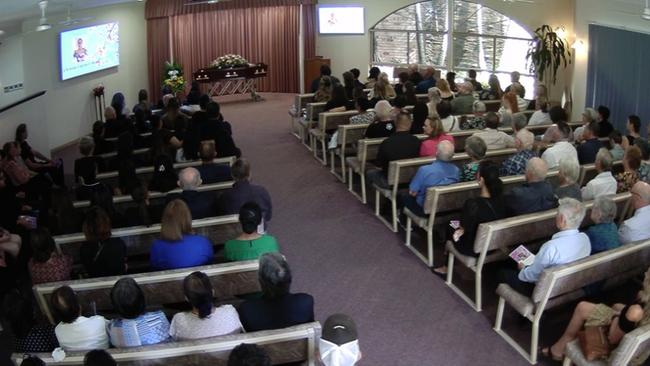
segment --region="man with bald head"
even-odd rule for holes
[[[506,200],[511,215],[520,215],[549,209],[557,207],[557,200],[554,194],[552,185],[546,179],[548,168],[544,160],[534,157],[529,160],[526,166],[525,176],[527,181],[521,186],[513,188]]]
[[[632,203],[635,209],[634,216],[625,221],[619,228],[619,237],[621,244],[629,243],[634,241],[643,240],[650,238],[650,208],[650,184],[640,181],[634,185],[630,191],[632,195]]]
[[[436,70],[430,66],[425,67],[422,77],[424,79],[418,83],[416,87],[416,92],[419,94],[426,94],[429,89],[436,86],[436,80],[434,75]]]
[[[436,160],[430,164],[420,167],[409,185],[409,194],[401,196],[401,203],[409,209],[413,213],[420,216],[426,216],[423,209],[427,188],[435,186],[443,186],[459,182],[459,168],[451,162],[454,152],[454,144],[446,140],[439,143],[437,149]]]
[[[192,215],[192,219],[199,219],[207,217],[216,216],[217,212],[216,193],[208,191],[199,193],[198,189],[202,183],[201,177],[199,171],[194,168],[190,167],[182,170],[178,176],[178,186],[182,189],[182,193],[169,195],[167,199],[168,202],[174,199],[181,199],[186,203]]]
[[[526,129],[522,129],[517,132],[515,140],[515,146],[518,152],[514,155],[504,161],[501,166],[500,175],[505,176],[524,174],[529,160],[537,155],[533,152],[534,139],[534,135]]]

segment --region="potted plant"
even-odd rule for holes
[[[536,29],[527,52],[526,57],[530,65],[530,72],[535,74],[540,82],[548,79],[544,78],[551,78],[553,84],[556,84],[557,78],[557,71],[560,66],[566,67],[571,61],[571,53],[568,41],[560,36],[548,25],[543,25]]]

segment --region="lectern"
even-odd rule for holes
[[[304,64],[304,74],[305,92],[309,94],[310,90],[312,81],[320,76],[320,69],[321,65],[330,65],[330,59],[325,59],[321,57],[314,57],[316,58],[305,59]]]

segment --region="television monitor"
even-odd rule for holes
[[[118,66],[120,57],[119,54],[119,24],[116,22],[109,23],[85,27],[61,32],[59,37],[60,65],[61,80],[66,80],[102,70]]]
[[[318,6],[319,34],[365,34],[365,29],[364,8],[359,6]]]

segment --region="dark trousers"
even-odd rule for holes
[[[398,212],[402,210],[402,208],[406,207],[413,213],[417,215],[422,217],[426,217],[428,215],[424,211],[422,206],[417,203],[416,197],[411,196],[407,191],[403,193],[399,193],[397,198],[397,202]]]
[[[499,271],[498,275],[499,283],[504,283],[508,284],[511,288],[523,295],[529,297],[531,296],[536,284],[522,281],[518,277],[519,271],[514,269],[508,268],[504,268]]]
[[[391,188],[388,183],[385,175],[382,169],[375,169],[377,168],[366,171],[366,179],[371,188],[374,183],[379,187],[385,189],[389,189]]]

